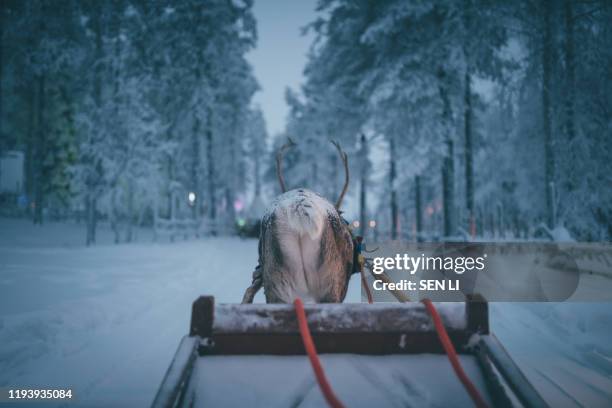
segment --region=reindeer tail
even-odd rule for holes
[[[321,207],[317,201],[307,196],[303,196],[287,209],[288,224],[290,228],[301,236],[306,235],[310,236],[311,239],[315,240],[320,237],[325,223],[326,213],[325,209]]]

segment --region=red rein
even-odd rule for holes
[[[315,375],[316,379],[323,394],[330,407],[335,408],[344,408],[344,406],[334,393],[326,377],[318,356],[307,322],[303,304],[301,298],[296,298],[294,301],[294,305],[298,321],[299,328],[303,343],[307,353]]]
[[[308,356],[316,378],[322,393],[331,408],[344,408],[344,406],[335,394],[328,381],[321,364],[308,326],[303,304],[302,299],[298,298],[293,302],[296,313],[300,332],[306,352]],[[454,370],[457,376],[478,408],[485,408],[489,406],[466,374],[462,367],[455,349],[451,341],[439,315],[433,303],[428,299],[424,299],[422,302],[425,306],[432,319],[439,338]]]
[[[455,373],[478,408],[486,408],[488,405],[483,398],[475,386],[464,371],[457,354],[439,315],[433,303],[428,298],[421,301],[425,306],[433,321],[436,331]]]

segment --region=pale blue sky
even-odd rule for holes
[[[255,75],[262,89],[255,95],[254,102],[261,106],[266,120],[268,132],[273,135],[283,130],[288,109],[284,97],[286,87],[298,88],[303,79],[303,71],[308,50],[313,38],[312,34],[301,36],[301,29],[307,24],[313,21],[317,15],[314,10],[317,0],[255,0],[253,11],[258,23],[258,43],[256,49],[249,53],[248,57],[254,68]]]

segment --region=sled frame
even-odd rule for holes
[[[213,296],[201,296],[193,303],[189,334],[183,338],[153,402],[152,407],[175,407],[182,406],[185,393],[196,359],[212,355],[305,355],[292,305],[271,304],[215,305]],[[304,307],[318,353],[342,353],[375,355],[433,353],[440,354],[444,352],[429,316],[421,303],[394,303],[390,304],[309,304]],[[488,392],[496,406],[511,407],[514,400],[526,407],[544,407],[548,406],[518,367],[496,337],[489,332],[488,303],[478,296],[473,296],[463,303],[440,303],[436,305],[457,353],[475,356],[483,373]]]

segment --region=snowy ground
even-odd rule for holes
[[[25,221],[0,219],[0,387],[72,387],[80,406],[122,406],[139,407],[149,405],[182,335],[187,332],[191,302],[200,294],[212,294],[221,302],[239,302],[256,260],[256,241],[233,238],[221,238],[170,243],[152,243],[148,231],[139,231],[139,243],[113,245],[110,232],[102,225],[97,247],[85,248],[83,226],[51,224],[36,228]],[[492,327],[512,355],[552,406],[612,406],[612,304],[492,304]],[[349,301],[359,300],[359,283],[354,279],[349,291]]]

